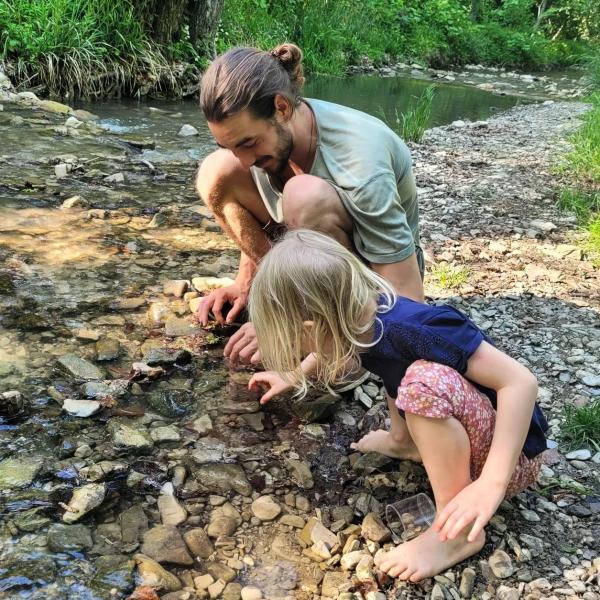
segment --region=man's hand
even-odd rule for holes
[[[224,349],[224,355],[229,358],[233,363],[239,360],[244,363],[258,364],[261,360],[260,352],[258,349],[258,344],[254,327],[252,323],[248,322],[241,326],[230,338]]]
[[[237,282],[226,287],[215,289],[202,299],[197,311],[197,317],[203,327],[207,326],[209,319],[209,314],[211,310],[217,322],[222,325],[226,323],[229,324],[235,321],[235,319],[246,306],[248,299],[248,290]],[[223,306],[228,303],[233,306],[225,319],[222,313]]]
[[[506,486],[479,478],[459,492],[445,507],[436,518],[433,524],[433,530],[439,532],[439,537],[441,541],[451,540],[456,538],[462,530],[472,523],[474,523],[468,535],[468,541],[473,542],[494,514],[505,496]]]
[[[266,389],[267,390],[260,399],[260,404],[265,404],[278,395],[291,390],[293,386],[288,383],[279,375],[273,371],[267,371],[254,374],[248,383],[248,387],[251,391],[258,392]]]

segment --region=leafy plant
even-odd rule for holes
[[[453,266],[443,263],[433,267],[432,275],[438,280],[440,287],[447,289],[455,289],[468,282],[469,270],[466,266]]]
[[[581,407],[570,404],[565,405],[563,409],[564,422],[561,426],[562,439],[572,448],[586,446],[591,446],[597,450],[600,450],[600,400],[598,398]]]
[[[435,94],[435,86],[430,84],[423,92],[420,97],[416,98],[404,111],[400,112],[396,107],[390,119],[382,107],[380,110],[383,120],[393,129],[398,133],[403,140],[417,142],[421,140],[430,120],[432,104]]]

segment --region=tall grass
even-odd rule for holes
[[[80,95],[91,97],[111,95],[133,95],[141,89],[158,89],[173,90],[175,79],[163,52],[148,40],[131,4],[121,0],[3,0],[0,4],[0,58],[5,61],[11,59],[18,80],[27,82],[28,86],[42,85],[50,94],[71,96]]]
[[[561,427],[562,437],[569,446],[571,448],[586,446],[590,446],[596,450],[600,450],[600,399],[596,399],[581,408],[570,404],[565,405],[563,412],[564,421]]]
[[[419,142],[422,138],[430,119],[433,100],[435,95],[435,85],[429,85],[423,92],[420,97],[414,99],[403,111],[399,111],[396,107],[391,118],[382,107],[380,112],[384,121],[406,141],[410,141]]]

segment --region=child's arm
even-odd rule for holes
[[[537,394],[537,382],[535,376],[525,367],[490,344],[484,341],[470,358],[465,376],[476,383],[497,391],[497,407],[495,427],[491,447],[480,477],[460,492],[439,514],[433,527],[440,532],[440,539],[453,539],[468,525],[475,521],[467,539],[473,541],[495,512],[504,497],[509,482],[513,474],[527,435]]]
[[[266,371],[255,373],[249,381],[248,386],[251,391],[258,391],[267,387],[269,388],[260,399],[260,404],[265,404],[276,396],[291,390],[293,386],[277,373],[273,371]],[[314,353],[310,353],[301,363],[301,367],[307,377],[309,377],[316,371],[317,365],[317,360]]]

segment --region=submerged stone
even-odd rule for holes
[[[100,410],[101,405],[98,401],[65,399],[63,403],[62,409],[73,416],[84,418],[91,416]]]
[[[136,554],[134,557],[137,567],[140,584],[156,588],[160,590],[173,591],[177,591],[181,589],[182,585],[178,578],[164,569],[158,562],[143,554]]]
[[[97,381],[91,381],[84,384],[80,387],[83,393],[87,398],[97,399],[114,398],[120,398],[126,395],[130,385],[130,381],[125,379],[115,379],[117,380]]]
[[[194,472],[195,479],[209,492],[218,493],[225,493],[233,490],[244,496],[249,496],[252,492],[252,488],[242,467],[236,464],[208,464],[200,465]]]
[[[85,550],[89,550],[93,545],[92,537],[89,528],[82,524],[73,525],[55,524],[50,527],[48,533],[47,542],[50,550],[54,552],[67,552]]]
[[[122,424],[113,432],[113,443],[119,448],[134,450],[148,450],[152,448],[154,444],[146,429],[142,427],[127,426]]]
[[[102,338],[96,342],[97,361],[110,361],[114,360],[119,357],[120,349],[120,344],[117,339],[109,338]]]
[[[42,467],[43,462],[43,458],[39,456],[24,455],[16,458],[9,458],[0,462],[0,489],[15,488],[25,487],[31,484]]]
[[[96,573],[91,582],[91,587],[100,590],[106,595],[111,597],[115,596],[113,590],[125,594],[130,590],[134,583],[133,570],[135,565],[135,561],[127,556],[123,555],[108,555],[101,556],[95,561]]]
[[[183,565],[189,565],[193,564],[193,559],[189,554],[183,538],[175,527],[163,525],[158,525],[147,531],[144,535],[142,549],[142,553],[159,562],[165,562]]]
[[[106,485],[103,483],[91,483],[75,490],[71,499],[68,504],[66,511],[63,516],[64,523],[71,523],[75,522],[100,505],[104,500],[106,493]]]
[[[103,374],[100,369],[90,362],[73,354],[68,354],[58,358],[58,364],[61,369],[76,379],[85,380],[99,380],[103,379]]]

